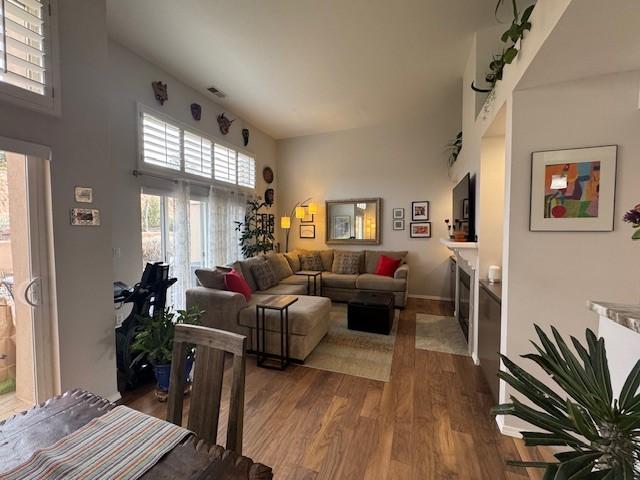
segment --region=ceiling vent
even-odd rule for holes
[[[215,87],[211,86],[213,87],[209,87],[207,90],[216,96],[220,98],[226,98],[227,95],[223,92]]]

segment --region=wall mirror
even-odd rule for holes
[[[326,244],[380,244],[381,204],[381,198],[369,198],[365,199],[336,200],[326,201]]]

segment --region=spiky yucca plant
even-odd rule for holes
[[[613,395],[604,339],[599,338],[590,330],[586,331],[587,347],[583,346],[576,338],[570,337],[578,357],[570,349],[556,329],[552,328],[555,344],[540,327],[535,326],[541,344],[532,343],[538,353],[522,356],[538,364],[567,395],[560,395],[510,360],[505,356],[500,356],[508,372],[501,371],[498,376],[540,408],[532,408],[511,396],[511,403],[499,405],[492,410],[493,415],[513,415],[539,428],[542,432],[522,432],[526,446],[553,446],[562,447],[564,452],[555,454],[556,462],[522,462],[510,461],[510,465],[545,468],[544,480],[640,480],[640,359],[630,373],[617,399]]]

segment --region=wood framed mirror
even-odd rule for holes
[[[379,245],[381,241],[381,198],[362,198],[364,199],[331,200],[325,201],[326,221],[325,227],[327,244],[360,244]]]

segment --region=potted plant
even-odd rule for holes
[[[161,401],[166,400],[168,394],[173,344],[176,324],[199,324],[204,312],[194,307],[187,310],[180,310],[173,312],[169,307],[156,315],[141,318],[141,329],[135,334],[132,350],[138,352],[132,363],[132,365],[146,358],[151,365],[157,382],[156,389],[156,396]],[[193,364],[193,348],[191,348],[185,366],[185,380],[188,380]]]
[[[630,372],[618,398],[614,398],[604,341],[590,330],[586,331],[587,346],[571,336],[572,351],[556,329],[552,329],[553,341],[537,326],[535,326],[541,344],[533,343],[537,353],[522,356],[540,366],[551,378],[558,388],[551,388],[504,356],[502,360],[508,372],[502,371],[497,375],[530,401],[526,404],[512,397],[510,402],[493,408],[494,415],[514,415],[541,430],[521,432],[526,446],[546,446],[559,447],[563,450],[555,454],[556,462],[508,462],[512,465],[545,469],[544,480],[631,480],[640,478],[640,359]]]
[[[635,230],[634,234],[632,236],[632,240],[640,240],[640,203],[632,209],[625,213],[623,220],[628,223],[630,223]]]

